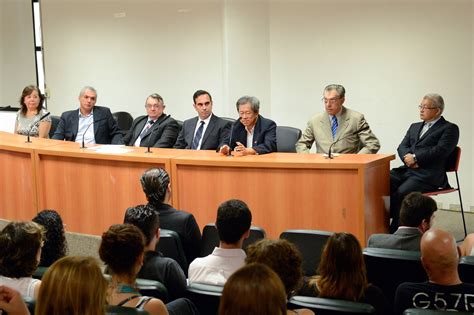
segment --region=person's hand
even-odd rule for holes
[[[247,155],[247,149],[242,143],[238,142],[235,143],[237,144],[236,147],[234,149],[233,155],[236,156],[242,156]]]
[[[0,286],[0,308],[6,312],[11,315],[29,315],[30,313],[27,307],[20,294],[16,291],[8,287],[4,286]]]
[[[224,145],[219,149],[219,153],[223,155],[228,155],[230,151],[230,147],[228,145]]]
[[[409,167],[412,167],[415,163],[416,165],[416,161],[413,154],[409,153],[405,155],[403,161],[404,159],[404,163]]]

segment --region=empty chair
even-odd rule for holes
[[[147,311],[129,307],[118,306],[112,305],[108,305],[106,310],[106,314],[109,315],[145,315],[149,314]]]
[[[319,265],[321,257],[322,252],[328,238],[333,234],[332,232],[313,230],[287,230],[280,235],[280,239],[285,239],[296,245],[302,255],[303,259],[303,269],[306,276],[310,276],[314,275]]]
[[[292,127],[286,126],[276,126],[277,152],[296,152],[295,144],[301,136],[302,132],[300,129]]]
[[[129,130],[130,129],[133,122],[133,118],[131,114],[127,112],[123,111],[118,111],[120,112],[116,112],[112,113],[113,116],[117,123],[117,124],[123,135],[126,135]]]
[[[195,283],[191,283],[187,289],[187,296],[194,304],[202,315],[213,315],[218,313],[219,304],[221,296],[222,296],[223,286],[218,286],[205,284]]]
[[[178,124],[178,135],[179,133],[183,127],[183,124],[184,122],[180,120],[176,120],[176,121]]]
[[[187,276],[188,264],[183,248],[181,240],[177,232],[170,230],[164,229],[160,229],[160,239],[156,247],[156,250],[162,253],[166,257],[174,259],[181,267]]]
[[[293,296],[288,303],[288,309],[306,308],[310,309],[316,313],[314,314],[321,315],[344,314],[350,315],[369,314],[375,314],[375,310],[373,306],[369,304],[350,301],[335,299],[313,297],[301,296]]]
[[[474,283],[474,256],[464,256],[466,257],[461,257],[460,262],[458,268],[458,270],[461,281],[469,283]]]
[[[60,119],[60,117],[59,116],[51,115],[51,127],[49,133],[49,138],[52,138],[57,127],[59,123]]]

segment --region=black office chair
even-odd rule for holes
[[[164,284],[158,281],[140,278],[136,278],[136,285],[141,294],[145,296],[151,296],[159,299],[166,303],[169,301],[169,297],[167,289],[164,285]]]
[[[234,123],[236,120],[237,119],[226,117],[219,117],[221,118],[232,123]]]
[[[403,312],[403,315],[439,315],[443,314],[445,315],[450,314],[453,312],[447,311],[432,310],[426,309],[419,309],[411,308],[413,309],[408,309]],[[470,312],[456,312],[456,315],[471,315],[474,313]]]
[[[460,262],[458,266],[458,270],[460,278],[463,282],[472,283],[474,283],[474,256],[464,256],[466,257],[461,257]]]
[[[106,308],[106,314],[109,315],[146,315],[150,314],[147,311],[143,310],[139,310],[135,308],[119,306],[115,306],[109,305]]]
[[[162,253],[166,257],[174,259],[181,267],[187,276],[188,267],[188,263],[185,254],[181,240],[177,232],[170,230],[164,229],[160,229],[160,238],[158,243],[156,247],[156,250]]]
[[[120,112],[116,112],[112,113],[112,115],[116,121],[118,125],[118,127],[123,135],[126,135],[129,130],[131,127],[133,122],[133,118],[131,114],[127,112],[123,111],[118,111]]]
[[[191,300],[197,308],[201,314],[206,315],[213,315],[218,313],[219,304],[222,294],[223,286],[219,286],[211,285],[196,283],[191,283],[187,288],[187,298]]]
[[[39,267],[34,271],[32,276],[33,278],[41,280],[44,274],[48,269],[48,267],[41,267],[41,266]]]
[[[311,276],[315,274],[320,262],[322,252],[327,240],[333,233],[333,232],[314,230],[287,230],[280,234],[280,239],[285,239],[296,245],[302,255],[303,261],[303,269],[306,276]]]
[[[213,252],[214,248],[219,246],[219,239],[218,232],[216,228],[215,224],[211,223],[206,225],[203,229],[201,241],[201,251],[200,256],[204,257],[211,254]],[[243,247],[244,250],[250,245],[257,241],[266,237],[266,232],[261,227],[251,226],[249,238],[244,240]]]
[[[375,310],[373,306],[369,304],[350,301],[335,299],[313,297],[301,296],[293,296],[288,302],[288,308],[290,309],[307,308],[312,310],[318,315],[334,315],[339,314],[352,315],[375,314]]]
[[[365,248],[363,251],[367,272],[367,277],[369,282],[379,287],[383,292],[389,302],[393,304],[396,289],[400,283],[407,282],[423,282],[428,280],[427,276],[420,259],[420,252],[416,251],[375,248]]]
[[[277,152],[296,152],[295,144],[301,136],[302,132],[300,129],[292,127],[286,126],[276,126]]]
[[[49,138],[52,138],[57,127],[60,121],[60,117],[59,116],[51,115],[51,128],[49,132]]]

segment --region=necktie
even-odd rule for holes
[[[197,149],[203,133],[204,125],[204,121],[202,121],[201,120],[200,125],[196,132],[195,136],[193,140],[191,149]]]
[[[331,128],[332,134],[333,139],[335,139],[336,134],[338,126],[338,122],[336,116],[332,116],[332,124]]]
[[[431,122],[424,124],[424,125],[420,134],[420,138],[423,137],[423,136],[429,129],[432,125],[432,122]]]
[[[141,133],[139,137],[140,138],[142,138],[151,127],[152,126],[154,122],[151,120],[149,120],[146,125],[145,127]]]

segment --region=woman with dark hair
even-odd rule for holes
[[[24,88],[20,100],[21,109],[17,113],[15,128],[15,133],[23,135],[28,135],[36,137],[47,138],[49,137],[49,133],[51,126],[51,117],[49,116],[40,121],[40,118],[48,112],[43,107],[43,103],[45,98],[37,86],[29,85]]]
[[[41,225],[45,230],[45,235],[46,237],[44,245],[42,249],[41,258],[39,266],[48,267],[54,263],[57,260],[63,257],[67,254],[67,245],[63,222],[59,214],[54,210],[43,210],[34,217],[32,221]]]
[[[387,301],[381,290],[377,287],[368,283],[366,275],[366,269],[361,247],[355,236],[349,233],[334,233],[328,240],[324,248],[319,266],[317,272],[318,275],[311,278],[306,288],[302,289],[300,294],[328,298],[332,298],[360,302],[371,304],[375,309],[377,314],[390,314],[390,309]]]
[[[18,291],[20,294],[36,299],[41,282],[42,281],[32,278],[32,274],[36,270],[41,254],[41,249],[44,237],[42,227],[36,223],[32,222],[10,222],[0,233],[0,285],[4,285]]]

